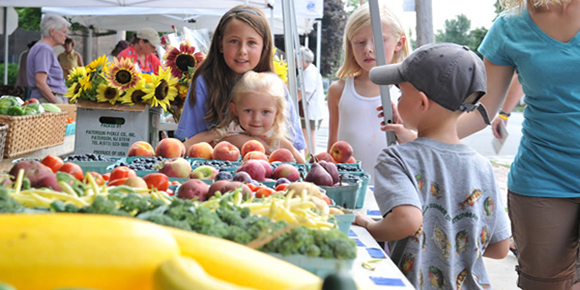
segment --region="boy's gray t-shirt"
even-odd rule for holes
[[[417,289],[488,289],[490,282],[483,262],[482,255],[488,244],[505,240],[511,236],[507,215],[499,187],[495,178],[490,162],[474,150],[463,144],[447,144],[427,138],[419,138],[412,142],[386,148],[379,155],[376,167],[375,196],[383,217],[395,207],[402,205],[414,205],[423,211],[423,225],[418,232],[406,239],[389,243],[391,258]]]

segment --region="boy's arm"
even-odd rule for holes
[[[297,164],[305,164],[305,160],[301,153],[293,146],[293,145],[290,141],[284,138],[280,140],[280,148],[284,148],[290,150]]]
[[[207,131],[201,132],[187,139],[184,143],[187,151],[191,145],[202,142],[206,142],[210,144],[212,144],[215,139],[219,137],[219,134],[214,130],[211,130]]]
[[[381,221],[375,221],[369,217],[359,212],[355,212],[356,216],[355,220],[355,224],[359,225],[367,229],[372,236],[377,240],[382,241],[391,241],[403,239],[417,232],[423,223],[423,218],[421,210],[415,206],[407,205],[395,206]]]
[[[487,247],[483,255],[485,257],[496,259],[502,259],[506,257],[508,253],[509,249],[509,238],[492,244],[490,243]]]

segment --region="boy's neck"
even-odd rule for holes
[[[432,114],[426,114],[424,118],[421,120],[417,126],[417,131],[418,137],[423,137],[433,139],[444,143],[451,144],[461,144],[460,138],[458,137],[457,130],[457,123],[458,119],[457,116],[453,116],[448,114],[444,115]]]

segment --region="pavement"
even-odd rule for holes
[[[517,151],[521,135],[521,124],[523,120],[523,114],[518,112],[513,112],[507,125],[507,130],[509,135],[499,152],[496,153],[492,145],[493,135],[491,129],[487,128],[461,140],[463,143],[473,148],[481,154],[489,159],[493,166],[495,175],[503,195],[503,200],[507,211],[507,176],[509,171],[509,167]],[[515,269],[517,263],[517,259],[510,251],[507,257],[500,260],[484,258],[484,262],[491,282],[492,289],[499,290],[507,290],[520,289],[516,286],[517,276]],[[315,147],[315,154],[326,151],[328,136],[328,118],[326,115],[320,127],[316,134]]]

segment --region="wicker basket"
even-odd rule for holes
[[[5,145],[6,137],[7,133],[8,125],[3,123],[0,123],[0,152],[3,152]],[[2,153],[1,155],[0,153],[0,161],[2,161],[3,157]]]
[[[66,131],[66,118],[69,112],[61,112],[59,113],[46,113],[33,115],[17,116],[0,115],[0,122],[8,125],[3,153],[3,157],[14,157],[18,156],[42,149],[58,145],[63,144]]]

